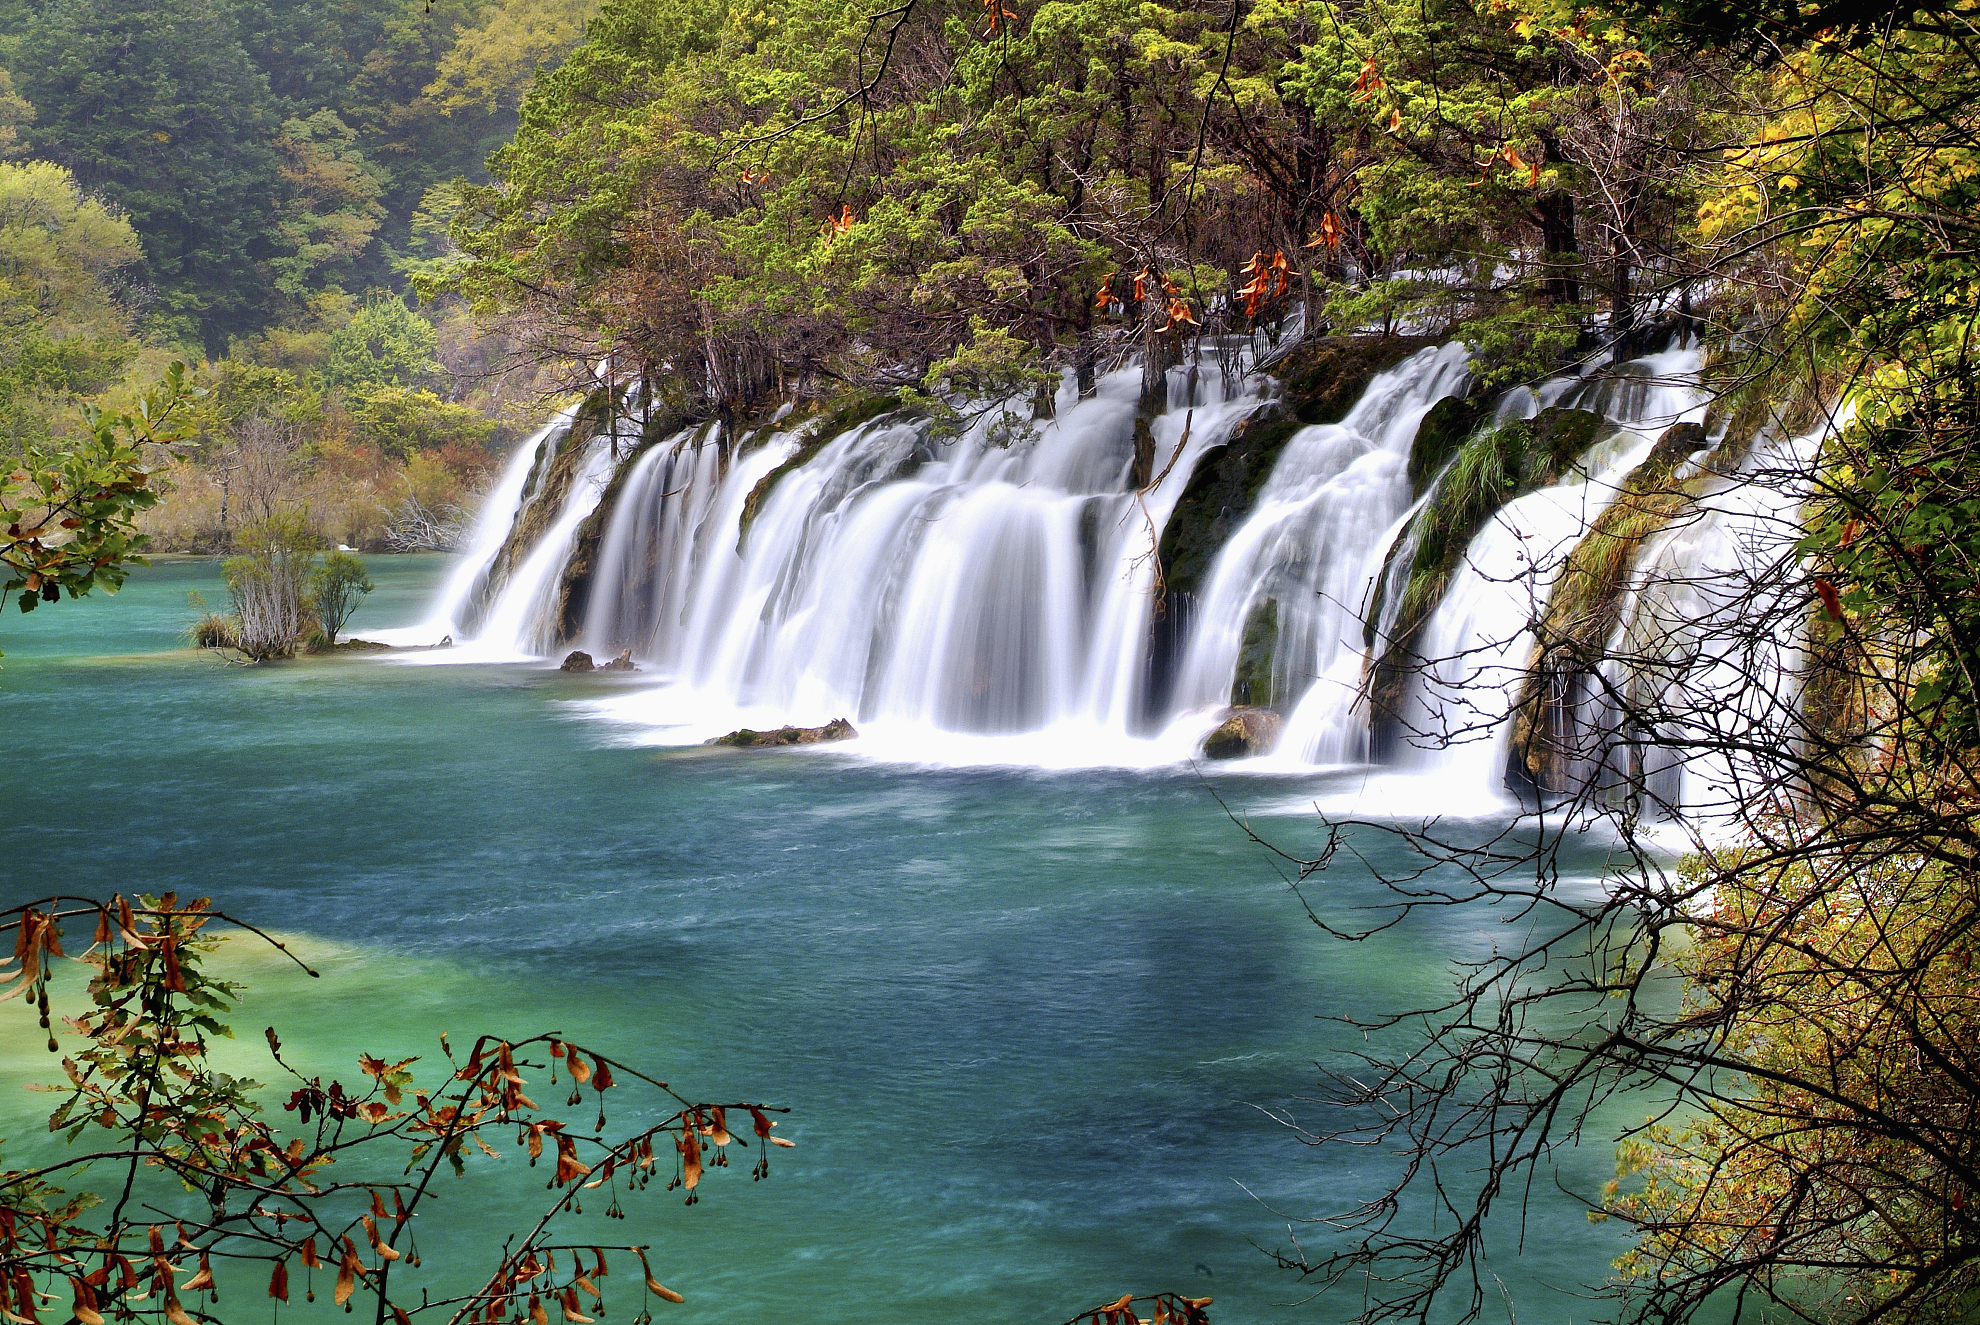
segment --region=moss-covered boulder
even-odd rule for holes
[[[809,463],[834,439],[855,428],[902,409],[897,392],[859,396],[827,412],[813,424],[806,439],[792,455],[760,479],[745,498],[739,524],[739,543],[745,540],[755,518],[776,488],[787,475]]]
[[[482,593],[484,600],[492,600],[515,567],[524,560],[559,512],[574,480],[580,457],[593,434],[574,425],[566,432],[549,434],[539,446],[538,454],[524,488],[522,504],[505,539],[491,561]]]
[[[1278,699],[1274,684],[1274,664],[1279,632],[1278,600],[1268,597],[1254,604],[1248,614],[1244,627],[1230,697],[1231,705],[1276,708]]]
[[[646,426],[628,438],[611,476],[594,509],[574,530],[572,551],[563,566],[553,607],[560,641],[572,639],[581,634],[597,570],[597,560],[606,531],[631,473],[645,453],[677,436],[684,421],[679,415],[667,414],[656,425]]]
[[[1448,396],[1437,401],[1423,417],[1413,440],[1407,470],[1414,497],[1420,497],[1427,486],[1451,459],[1484,419],[1486,407],[1484,401]]]
[[[1506,504],[1527,493],[1559,481],[1602,435],[1607,421],[1590,411],[1554,408],[1533,417],[1478,431],[1463,441],[1437,479],[1434,491],[1396,545],[1396,550],[1413,548],[1390,646],[1375,662],[1369,679],[1375,755],[1380,758],[1393,748],[1397,732],[1394,726],[1410,676],[1419,663],[1416,639],[1435,611],[1474,538]],[[1386,615],[1386,605],[1379,596],[1370,614],[1374,620]],[[1389,583],[1387,567],[1377,583]]]
[[[1284,720],[1277,712],[1257,707],[1240,707],[1228,711],[1219,725],[1202,741],[1201,752],[1205,758],[1222,761],[1260,756],[1272,752],[1283,734]]]
[[[1203,452],[1165,527],[1160,552],[1166,585],[1173,594],[1196,593],[1215,556],[1251,512],[1285,445],[1303,426],[1341,421],[1361,396],[1374,376],[1432,342],[1414,337],[1327,337],[1296,347],[1270,369],[1281,385],[1281,394],[1240,423],[1223,442]]]
[[[1707,445],[1706,429],[1697,423],[1680,423],[1666,430],[1643,461],[1624,480],[1614,500],[1597,517],[1563,564],[1535,637],[1513,724],[1507,774],[1515,784],[1541,793],[1563,792],[1582,753],[1577,751],[1577,710],[1586,702],[1586,683],[1594,674],[1621,619],[1622,603],[1645,540],[1666,527],[1690,505],[1700,486],[1699,477],[1677,478],[1687,459]]]

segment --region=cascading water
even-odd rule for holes
[[[466,637],[430,660],[539,658],[572,644],[602,658],[630,649],[642,675],[589,705],[638,741],[682,745],[732,729],[853,718],[867,753],[922,761],[1151,764],[1189,758],[1234,700],[1270,705],[1288,716],[1279,752],[1254,767],[1298,769],[1365,763],[1369,754],[1368,666],[1389,643],[1428,493],[1412,504],[1411,448],[1427,410],[1469,382],[1464,347],[1427,348],[1375,377],[1345,419],[1295,432],[1200,584],[1161,712],[1146,713],[1162,531],[1203,455],[1223,447],[1276,388],[1227,389],[1220,374],[1171,374],[1173,408],[1151,420],[1154,478],[1134,489],[1137,371],[1113,373],[1087,401],[1062,391],[1058,416],[1001,445],[994,411],[954,437],[933,438],[926,420],[892,413],[826,438],[807,424],[736,439],[704,424],[624,456],[617,440],[544,433],[505,470],[466,556],[424,631]],[[1425,664],[1402,690],[1404,742],[1389,780],[1437,790],[1391,808],[1503,810],[1507,728],[1532,649],[1530,630],[1563,560],[1666,427],[1702,413],[1696,352],[1680,348],[1615,369],[1514,390],[1498,401],[1494,427],[1557,407],[1597,412],[1609,423],[1562,480],[1505,503],[1473,539],[1413,642]],[[1718,562],[1762,511],[1731,499],[1717,527],[1653,541],[1643,563]],[[1667,614],[1696,608],[1645,590],[1632,597],[1630,629],[1647,632],[1652,600]],[[1247,658],[1263,642],[1270,677]]]
[[[1176,698],[1182,724],[1201,729],[1200,713],[1228,704],[1247,625],[1265,601],[1273,604],[1272,692],[1292,712],[1281,750],[1302,765],[1359,763],[1366,755],[1366,717],[1355,713],[1363,662],[1363,623],[1369,584],[1411,499],[1406,463],[1423,414],[1440,399],[1464,388],[1469,356],[1462,344],[1423,350],[1375,379],[1342,423],[1311,426],[1292,437],[1260,494],[1256,510],[1217,557],[1199,607]],[[1252,702],[1272,703],[1275,699],[1253,694]]]
[[[1101,743],[1130,746],[1155,576],[1153,553],[1163,522],[1199,456],[1261,402],[1255,394],[1225,398],[1215,377],[1150,426],[1160,471],[1142,492],[1131,486],[1137,372],[1104,378],[1093,400],[1066,400],[1058,418],[1010,446],[997,445],[985,420],[952,440],[931,442],[925,422],[885,417],[829,440],[804,464],[781,474],[745,525],[744,505],[808,440],[792,432],[720,469],[712,437],[697,433],[641,458],[605,532],[584,640],[600,651],[629,647],[666,687],[609,705],[614,715],[694,739],[742,724],[853,718],[875,743],[914,747],[932,730],[990,740],[1020,736],[1034,749],[1057,742],[1074,759]]]
[[[1800,633],[1753,625],[1791,620],[1796,612],[1788,596],[1803,532],[1798,515],[1819,448],[1833,428],[1845,426],[1848,414],[1796,436],[1767,428],[1733,473],[1713,478],[1686,516],[1649,543],[1639,561],[1603,668],[1608,687],[1657,728],[1655,741],[1644,743],[1654,762],[1636,772],[1654,800],[1701,827],[1734,822],[1780,793],[1766,754],[1777,746],[1776,733],[1798,730],[1806,649]]]
[[[1543,611],[1564,559],[1619,490],[1620,481],[1643,460],[1660,434],[1677,422],[1702,420],[1706,405],[1692,385],[1703,361],[1696,351],[1680,348],[1634,361],[1620,374],[1551,380],[1536,394],[1509,402],[1519,416],[1531,417],[1548,406],[1587,409],[1603,416],[1612,426],[1565,480],[1508,502],[1473,540],[1414,650],[1426,663],[1413,678],[1400,724],[1413,734],[1399,763],[1430,773],[1435,780],[1487,800],[1503,789],[1508,729],[1533,646],[1532,624]]]
[[[488,496],[459,563],[444,586],[433,611],[417,630],[421,636],[448,637],[474,620],[473,613],[479,599],[487,592],[490,567],[513,527],[532,477],[538,476],[544,449],[569,432],[574,410],[566,410],[517,449]]]

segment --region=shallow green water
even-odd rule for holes
[[[1447,959],[1490,939],[1492,918],[1449,916],[1350,947],[1311,927],[1268,855],[1242,837],[1199,777],[1183,771],[1046,773],[883,766],[826,751],[723,753],[622,748],[579,709],[613,680],[513,667],[415,667],[350,656],[245,670],[181,648],[188,589],[222,597],[212,562],[176,562],[138,573],[123,594],[0,619],[0,715],[15,747],[0,776],[10,827],[0,874],[10,904],[54,890],[208,893],[247,919],[301,936],[326,977],[314,984],[257,958],[238,1060],[268,1080],[256,1031],[273,1021],[300,1059],[348,1075],[355,1052],[432,1053],[435,1033],[523,1035],[550,1028],[646,1064],[695,1097],[767,1098],[793,1107],[769,1183],[750,1184],[745,1163],[711,1176],[692,1210],[655,1186],[595,1237],[654,1241],[656,1270],[691,1300],[659,1320],[782,1322],[974,1319],[1053,1323],[1126,1290],[1209,1293],[1216,1322],[1344,1321],[1356,1295],[1317,1300],[1252,1245],[1286,1246],[1285,1215],[1331,1214],[1376,1191],[1390,1160],[1375,1151],[1303,1146],[1257,1105],[1321,1126],[1316,1063],[1340,1066],[1355,1041],[1325,1017],[1377,1011],[1448,988]],[[1541,1196],[1520,1256],[1511,1245],[1495,1265],[1524,1321],[1586,1321],[1598,1305],[1551,1287],[1599,1278],[1618,1245],[1566,1199]],[[461,1183],[418,1237],[434,1277],[467,1245],[538,1207],[541,1188],[515,1174]],[[444,567],[437,557],[374,560],[378,586],[352,631],[410,623]],[[40,1099],[15,1093],[35,1038],[25,1016],[0,1008],[7,1136],[34,1133]],[[1234,808],[1284,803],[1306,784],[1223,777],[1214,786]],[[1561,1179],[1592,1193],[1612,1166],[1607,1150],[1590,1146]],[[1336,900],[1376,894],[1372,880],[1338,864],[1320,882]],[[1285,815],[1260,822],[1289,850],[1314,848],[1313,824]],[[1306,1226],[1300,1242],[1324,1250],[1325,1229]]]

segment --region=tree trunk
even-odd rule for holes
[[[1580,302],[1576,269],[1579,263],[1573,196],[1565,191],[1555,191],[1540,196],[1535,203],[1542,231],[1546,273],[1541,284],[1541,298],[1551,305],[1572,305]]]

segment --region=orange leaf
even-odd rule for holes
[[[74,1299],[71,1314],[83,1325],[104,1325],[103,1316],[95,1309],[96,1301],[94,1292],[80,1277],[70,1276]]]
[[[333,1294],[333,1301],[338,1305],[344,1304],[351,1296],[354,1290],[356,1278],[362,1267],[356,1253],[354,1245],[348,1236],[345,1238],[346,1250],[340,1263],[338,1276]]]
[[[1818,578],[1814,582],[1814,589],[1828,615],[1834,620],[1839,622],[1844,618],[1838,592],[1828,580]]]
[[[289,1300],[288,1277],[285,1260],[278,1260],[274,1265],[268,1289],[268,1295],[285,1303]]]
[[[636,1250],[642,1265],[645,1285],[649,1291],[669,1302],[676,1303],[684,1302],[684,1296],[660,1284],[654,1277],[644,1251]]]
[[[683,1175],[684,1185],[687,1190],[692,1191],[699,1181],[702,1172],[700,1160],[700,1145],[692,1126],[685,1129],[676,1146],[683,1158]]]

